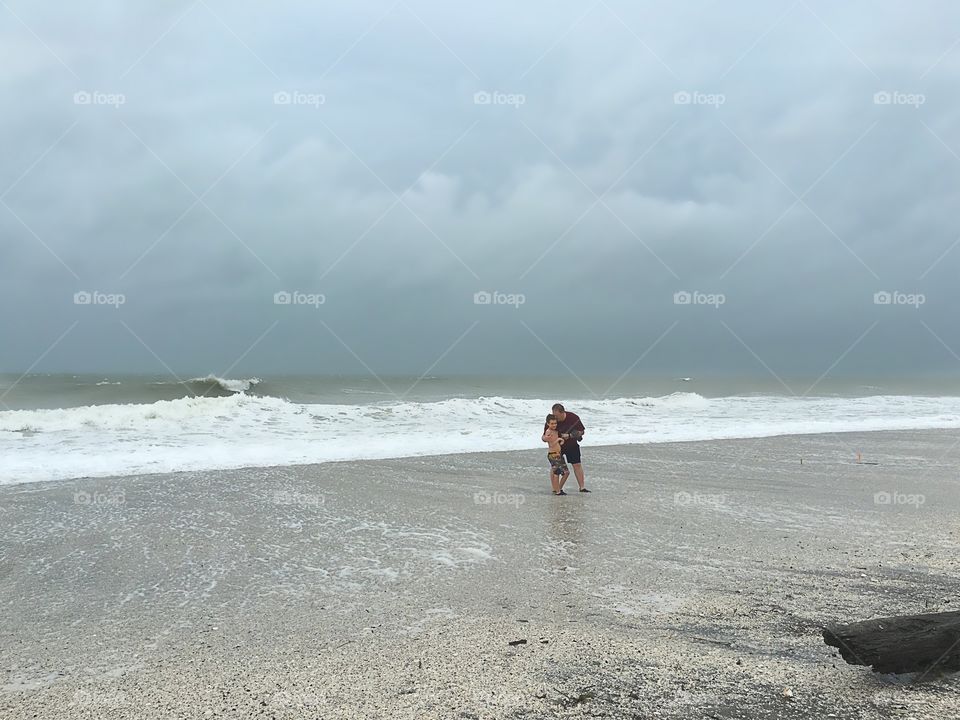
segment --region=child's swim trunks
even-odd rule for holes
[[[551,468],[553,469],[553,473],[559,476],[568,472],[568,468],[560,452],[553,453],[553,452],[548,453],[548,458]]]

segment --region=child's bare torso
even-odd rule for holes
[[[548,443],[548,453],[561,453],[561,443],[558,431],[554,429],[552,430],[549,429],[544,432],[542,439],[543,441]]]

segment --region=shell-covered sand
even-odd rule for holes
[[[960,680],[928,673],[919,684],[846,665],[819,637],[821,624],[895,614],[955,610],[960,603],[960,434],[943,430],[791,437],[662,445],[583,448],[590,494],[550,495],[544,453],[531,451],[0,486],[0,718],[537,718],[564,717],[665,718],[960,718]]]

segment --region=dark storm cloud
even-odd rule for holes
[[[305,2],[242,8],[216,1],[140,10],[108,1],[53,13],[21,1],[0,9],[0,95],[7,110],[0,119],[0,256],[4,305],[0,371],[42,370],[207,373],[299,372],[424,372],[483,372],[620,373],[635,363],[635,372],[821,374],[950,371],[960,344],[954,316],[960,135],[954,84],[960,65],[955,5],[937,2],[907,11],[895,3],[697,3],[680,8],[628,3],[488,4],[470,9],[412,0],[321,9]],[[122,306],[73,304],[78,290],[125,295]],[[324,295],[322,306],[274,304],[280,291]],[[479,291],[524,296],[521,306],[473,303]],[[902,293],[876,304],[876,292]]]

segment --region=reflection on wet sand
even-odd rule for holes
[[[548,515],[547,536],[550,547],[553,551],[554,563],[555,567],[577,566],[584,555],[584,545],[596,537],[593,519],[596,515],[596,510],[589,503],[589,498],[570,495],[551,499]]]

